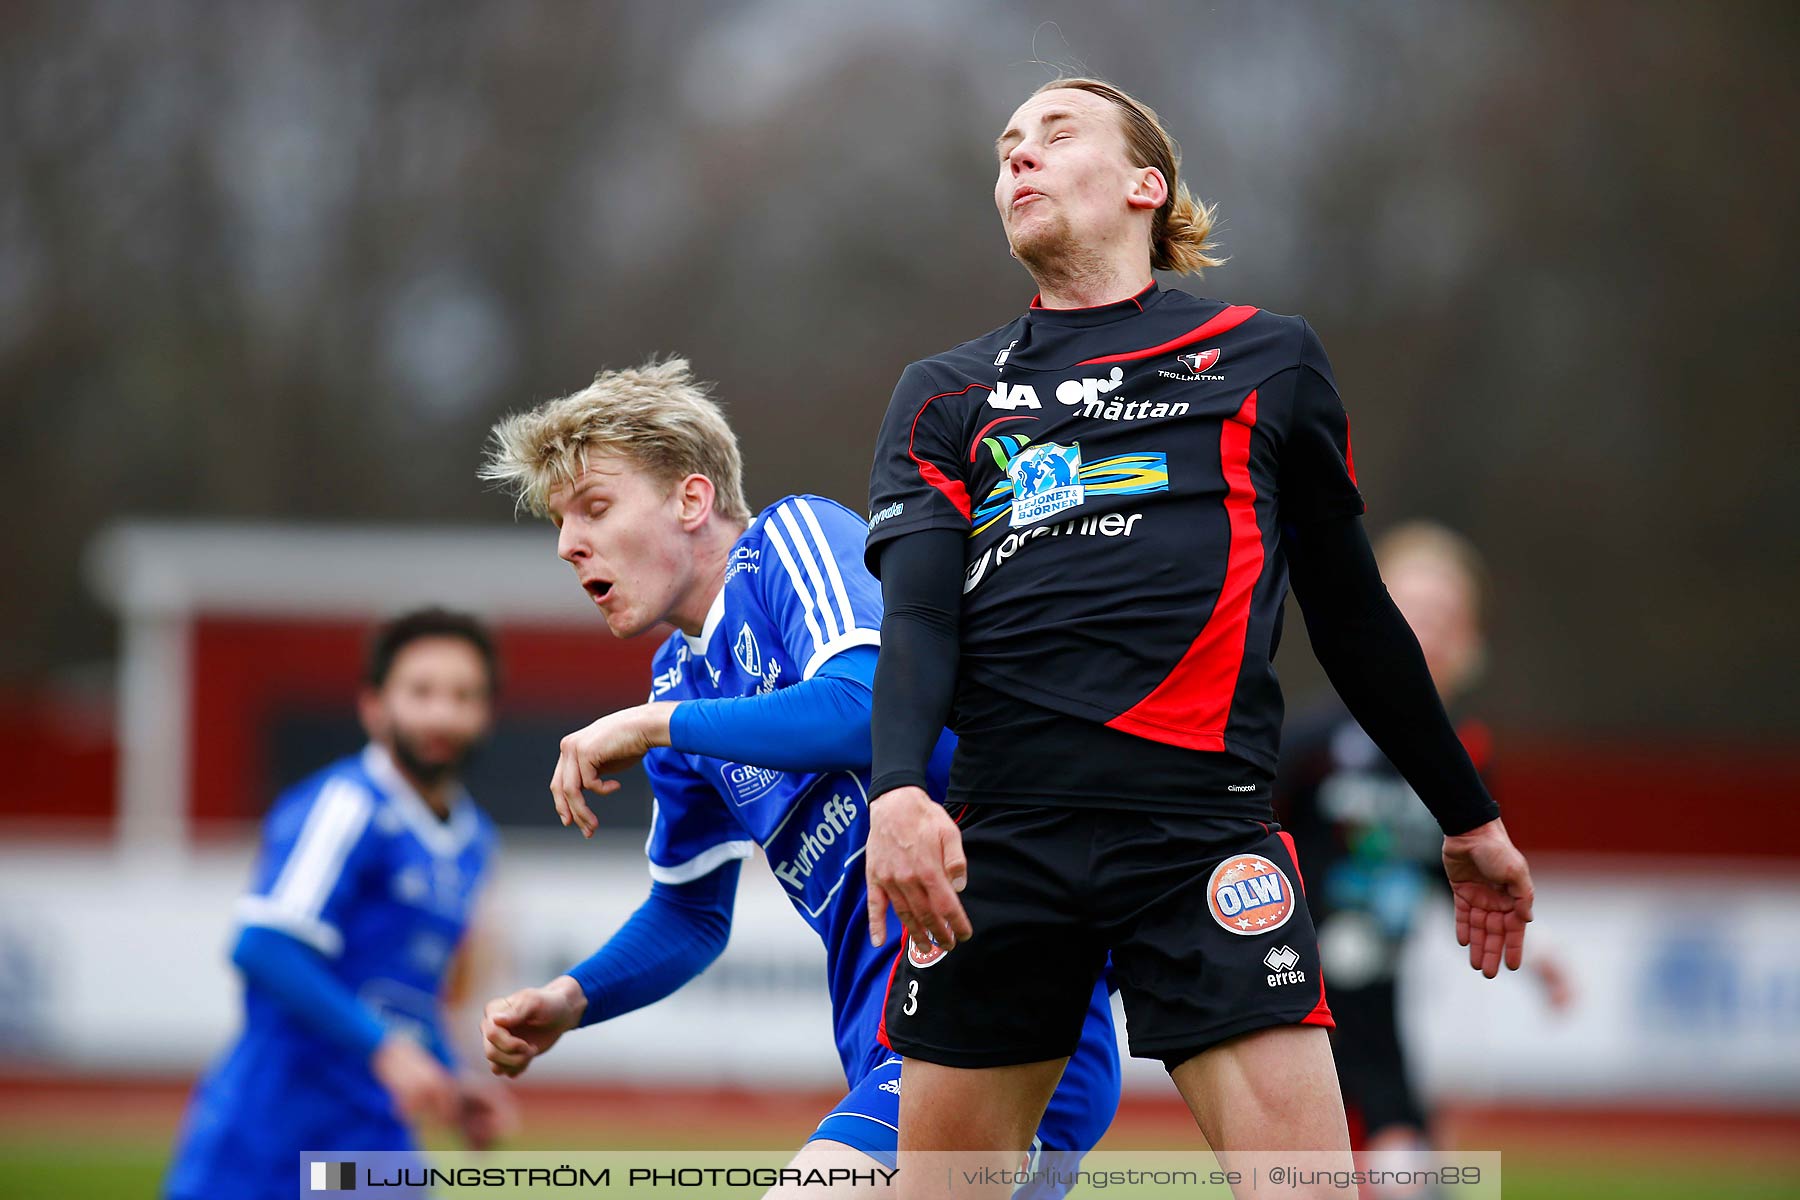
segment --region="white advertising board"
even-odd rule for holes
[[[1468,969],[1443,909],[1426,918],[1404,964],[1403,1009],[1422,1087],[1432,1095],[1494,1100],[1794,1103],[1800,1091],[1800,879],[1716,868],[1618,870],[1567,860],[1542,864],[1532,945],[1557,953],[1573,982],[1576,1003],[1564,1014],[1551,1012],[1536,981],[1524,974],[1487,981]],[[249,870],[248,844],[172,855],[124,856],[96,849],[17,844],[0,848],[0,1006],[0,1067],[158,1073],[195,1071],[226,1045],[239,1020],[237,983],[227,960],[232,902]],[[729,949],[708,972],[668,1001],[570,1036],[532,1070],[536,1076],[571,1081],[830,1087],[842,1078],[832,1042],[821,949],[758,859],[746,868]],[[644,897],[649,881],[636,846],[522,845],[514,838],[490,894],[483,996],[549,978],[592,951]],[[1127,1067],[1128,1088],[1168,1089],[1160,1065],[1140,1061]],[[477,1055],[474,1019],[466,1011],[453,1027],[460,1052]]]

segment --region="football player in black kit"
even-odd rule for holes
[[[1040,288],[1026,313],[1003,327],[905,369],[880,434],[872,477],[868,560],[882,580],[886,608],[875,690],[873,805],[867,867],[875,935],[890,902],[912,936],[890,980],[883,1036],[907,1061],[900,1122],[901,1150],[980,1150],[1016,1163],[1075,1043],[1085,1000],[1108,959],[1124,1002],[1133,1054],[1163,1061],[1213,1149],[1324,1150],[1348,1166],[1347,1130],[1325,1030],[1331,1025],[1298,863],[1270,808],[1282,702],[1272,665],[1290,573],[1316,653],[1347,705],[1437,818],[1470,963],[1488,975],[1519,965],[1532,894],[1527,867],[1450,725],[1413,636],[1385,593],[1363,527],[1347,421],[1322,344],[1305,321],[1159,287],[1151,272],[1206,267],[1211,214],[1177,180],[1178,152],[1153,111],[1102,81],[1065,79],[1044,86],[1013,114],[999,140],[995,199],[1012,251]],[[929,751],[946,719],[962,737],[945,806],[922,790]],[[901,1171],[902,1195],[931,1196],[951,1185],[944,1174]]]
[[[1412,1079],[1397,1011],[1397,971],[1409,935],[1421,910],[1446,889],[1437,862],[1442,833],[1402,777],[1341,703],[1334,699],[1293,718],[1284,732],[1274,806],[1312,880],[1308,906],[1317,930],[1334,1015],[1333,1054],[1350,1122],[1353,1144],[1372,1152],[1428,1149],[1429,1116]],[[1377,559],[1386,587],[1416,636],[1437,690],[1453,711],[1479,677],[1485,655],[1482,619],[1485,568],[1469,541],[1434,522],[1411,521],[1391,529],[1376,542]],[[1539,943],[1530,962],[1553,1009],[1566,1008],[1572,993],[1559,961]],[[1480,721],[1461,717],[1456,730],[1477,769],[1487,773],[1492,739]]]

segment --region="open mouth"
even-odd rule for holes
[[[584,588],[596,603],[603,604],[609,599],[613,589],[613,582],[609,580],[590,580],[583,584]]]

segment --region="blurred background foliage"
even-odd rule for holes
[[[1309,317],[1325,339],[1351,412],[1372,526],[1431,514],[1470,534],[1492,557],[1494,645],[1484,709],[1508,727],[1771,741],[1800,729],[1796,692],[1800,417],[1792,394],[1796,293],[1796,11],[1788,4],[1493,3],[879,4],[754,0],[682,3],[17,0],[0,10],[0,466],[16,511],[0,528],[0,688],[55,684],[111,657],[113,630],[78,569],[92,532],[120,517],[508,523],[511,509],[473,479],[486,429],[498,414],[580,387],[599,369],[678,351],[717,384],[743,439],[753,503],[808,489],[863,507],[869,449],[903,364],[1012,319],[1033,289],[1007,254],[990,201],[992,135],[1054,65],[1113,77],[1160,110],[1185,145],[1185,178],[1221,211],[1228,262],[1192,290]]]

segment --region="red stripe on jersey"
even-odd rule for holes
[[[1336,1028],[1335,1020],[1326,1001],[1324,981],[1321,972],[1320,985],[1320,997],[1314,1008],[1297,1023],[1305,1025],[1314,1025],[1329,1029]]]
[[[1359,487],[1354,466],[1353,448],[1351,439],[1349,418],[1346,413],[1345,450],[1346,469],[1353,487]]]
[[[1224,734],[1244,653],[1253,592],[1264,566],[1262,535],[1255,512],[1255,488],[1249,469],[1251,438],[1256,419],[1257,392],[1251,391],[1233,417],[1222,424],[1220,444],[1221,467],[1228,489],[1225,501],[1230,537],[1225,574],[1212,614],[1173,670],[1149,695],[1108,723],[1108,727],[1153,740],[1197,750],[1224,751]]]
[[[1319,998],[1314,1007],[1299,1023],[1321,1026],[1327,1028],[1335,1028],[1335,1020],[1328,1007],[1322,969],[1319,973]],[[1285,846],[1304,898],[1305,894],[1304,878],[1298,859],[1296,846],[1291,835],[1285,831],[1279,831],[1278,836]]]
[[[1223,333],[1240,325],[1259,312],[1254,306],[1230,306],[1201,326],[1172,340],[1149,348],[1083,360],[1076,365],[1098,365],[1139,360],[1157,356]]]
[[[890,1051],[893,1049],[887,1032],[886,1013],[888,1001],[891,996],[892,985],[900,961],[905,952],[910,934],[903,927],[900,943],[900,950],[891,966],[885,990],[880,1020],[878,1024],[877,1037],[879,1044]]]
[[[960,391],[941,393],[927,399],[916,414],[909,437],[908,453],[918,467],[922,479],[945,496],[965,519],[971,519],[972,505],[963,481],[949,479],[939,467],[920,458],[913,450],[918,422],[929,405],[937,399],[949,396],[960,396],[975,388],[982,388],[991,392],[991,386],[978,383],[972,383]]]
[[[1298,861],[1297,850],[1293,837],[1287,831],[1283,830],[1276,833],[1287,851],[1304,899],[1306,889],[1302,870]]]

